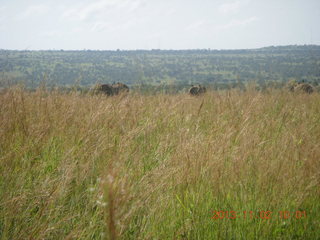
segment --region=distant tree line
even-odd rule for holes
[[[45,82],[47,86],[77,86],[88,87],[98,83],[105,83],[122,82],[132,87],[137,86],[141,89],[147,89],[151,91],[177,92],[182,90],[191,84],[198,83],[210,86],[214,89],[242,88],[246,82],[255,81],[261,90],[271,85],[279,88],[289,81],[308,81],[317,86],[320,82],[320,46],[309,45],[307,46],[294,46],[272,47],[248,50],[212,50],[208,49],[198,50],[154,50],[148,51],[142,50],[128,51],[18,51],[0,50],[0,86],[16,83],[23,82],[30,88],[36,88],[41,82]]]

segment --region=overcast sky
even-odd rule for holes
[[[320,0],[0,0],[0,49],[69,49],[99,49],[103,50],[128,49],[201,49],[207,48],[216,49],[232,49],[255,48],[274,45],[305,44],[320,44]]]

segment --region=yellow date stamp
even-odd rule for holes
[[[222,210],[218,211],[214,210],[216,211],[212,211],[212,216],[210,217],[214,220],[225,219],[258,219],[269,220],[273,218],[286,219],[294,218],[295,219],[302,219],[307,217],[306,211],[270,211],[266,210],[258,211],[224,211]]]

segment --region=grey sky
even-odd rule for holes
[[[220,49],[254,48],[273,45],[306,44],[320,44],[320,0],[0,0],[0,49],[104,49],[150,49],[154,48],[167,49],[201,49],[205,48]]]

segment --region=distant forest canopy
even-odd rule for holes
[[[125,51],[121,50],[113,51],[86,50],[78,51],[51,50],[45,51],[32,51],[0,50],[0,87],[5,87],[12,84],[22,82],[29,88],[35,88],[44,81],[47,86],[80,86],[89,87],[97,83],[103,83],[122,82],[132,87],[137,86],[180,86],[185,86],[198,83],[220,89],[241,86],[247,82],[255,81],[262,88],[270,85],[281,86],[290,81],[304,81],[320,85],[320,45],[293,45],[289,46],[267,47],[258,49],[240,50],[212,50],[208,49],[198,50],[139,50]]]

